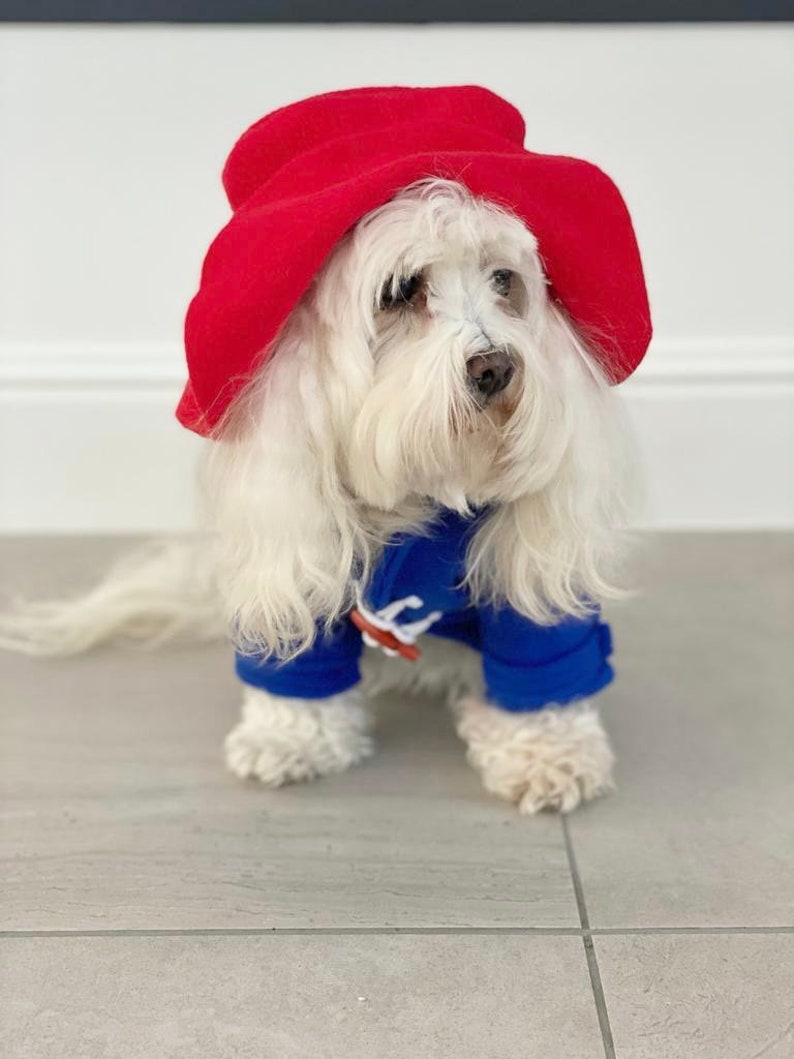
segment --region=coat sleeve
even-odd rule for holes
[[[594,694],[612,681],[614,673],[608,661],[612,648],[610,627],[601,621],[598,612],[583,618],[566,618],[554,625],[539,625],[507,607],[493,608],[485,606],[478,613],[484,679],[488,698],[493,704],[514,712],[536,710],[550,704],[563,704]]]
[[[244,683],[264,689],[274,695],[306,699],[322,699],[346,690],[360,681],[359,661],[362,649],[361,635],[350,620],[344,619],[328,634],[319,630],[313,645],[288,661],[271,658],[263,658],[236,653],[236,673]]]

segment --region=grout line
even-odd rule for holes
[[[691,926],[616,928],[590,928],[589,933],[594,936],[624,936],[647,935],[653,936],[668,935],[732,935],[753,934],[757,935],[794,934],[794,926],[786,925],[776,926]]]
[[[735,926],[619,928],[545,927],[518,926],[492,927],[339,927],[205,928],[178,928],[38,929],[0,930],[0,939],[24,938],[133,937],[229,937],[296,936],[514,936],[586,937],[605,936],[780,935],[794,934],[794,926],[747,927]]]
[[[561,824],[582,931],[582,937],[596,1010],[604,1049],[605,1059],[616,1059],[615,1049],[602,982],[599,969],[582,886],[566,816],[561,814]]]
[[[297,927],[247,928],[102,929],[90,930],[16,930],[0,931],[0,939],[18,937],[195,937],[324,936],[505,936],[513,935],[564,936],[578,937],[582,935],[580,928],[514,927],[357,927],[301,928]]]

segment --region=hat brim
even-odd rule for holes
[[[628,211],[614,183],[599,168],[582,160],[534,153],[505,145],[507,149],[424,151],[361,170],[320,188],[288,196],[255,195],[238,210],[210,247],[203,266],[200,288],[189,307],[184,331],[190,379],[176,413],[181,423],[198,434],[211,435],[230,404],[262,364],[284,324],[335,246],[356,222],[405,187],[423,178],[438,177],[453,180],[520,217],[536,237],[542,262],[553,291],[592,348],[610,382],[621,383],[640,363],[651,337],[650,315],[640,257]]]

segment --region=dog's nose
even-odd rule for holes
[[[506,352],[499,350],[484,354],[476,355],[467,361],[467,372],[470,385],[478,395],[488,398],[504,390],[510,382],[514,373],[514,366],[509,356]]]

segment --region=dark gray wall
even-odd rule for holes
[[[0,21],[33,22],[88,22],[299,23],[352,22],[370,23],[479,22],[642,22],[786,21],[794,19],[794,0],[0,0]]]

